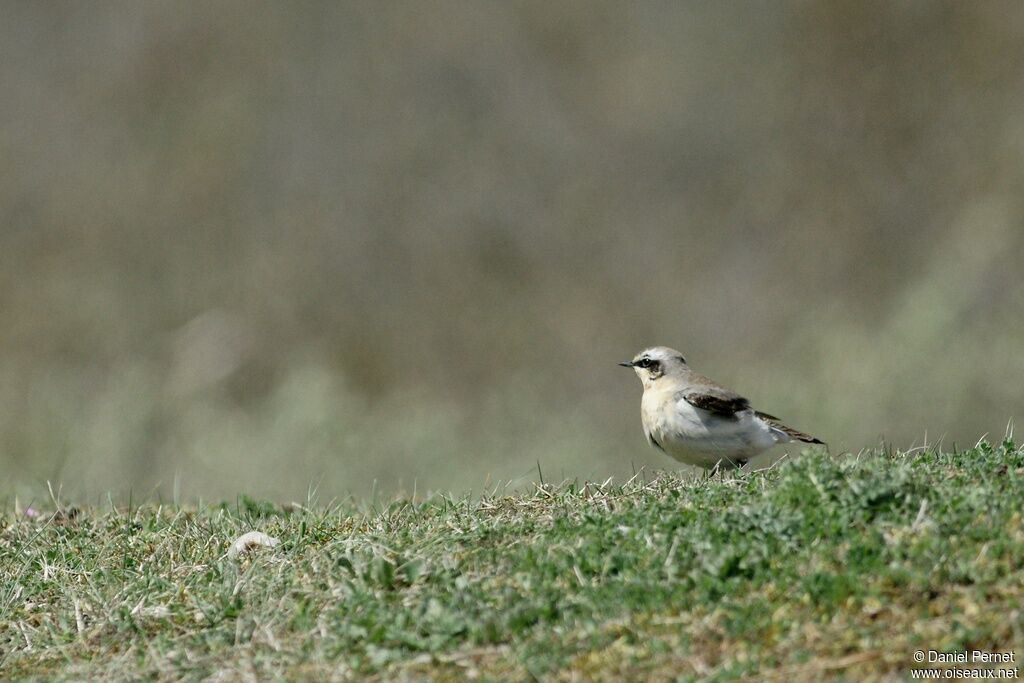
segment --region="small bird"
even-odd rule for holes
[[[658,346],[646,349],[635,356],[633,360],[619,365],[633,368],[640,379],[644,389],[641,404],[641,415],[645,436],[652,445],[678,461],[706,468],[731,468],[743,466],[751,459],[778,444],[796,441],[814,444],[825,444],[818,439],[783,424],[776,417],[754,410],[748,400],[690,369],[681,353],[671,348]]]

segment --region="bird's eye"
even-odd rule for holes
[[[638,363],[638,365],[642,368],[647,368],[651,366],[651,360],[648,358],[642,358]]]

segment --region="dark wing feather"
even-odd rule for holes
[[[750,409],[750,403],[746,398],[722,388],[711,386],[701,386],[679,392],[676,396],[677,400],[682,399],[697,408],[724,417],[731,417],[739,412]]]
[[[779,419],[765,413],[760,412],[756,412],[756,415],[770,423],[773,427],[784,432],[790,437],[795,440],[808,443],[827,445],[826,443],[817,438],[783,424]]]

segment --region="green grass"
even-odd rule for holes
[[[1009,442],[965,451],[798,457],[766,470],[710,479],[672,474],[636,478],[625,485],[563,484],[512,495],[396,501],[380,506],[281,506],[248,500],[196,509],[146,505],[137,509],[91,509],[31,519],[9,502],[0,537],[0,671],[4,679],[235,679],[462,678],[473,675],[492,680],[570,679],[735,679],[908,678],[914,650],[1024,650],[1024,450]],[[279,538],[282,544],[231,560],[226,552],[233,538],[254,529]]]

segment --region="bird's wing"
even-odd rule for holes
[[[692,406],[723,417],[733,417],[736,413],[750,409],[750,404],[747,399],[729,390],[714,384],[699,384],[679,392],[675,396],[676,400],[684,400]]]

